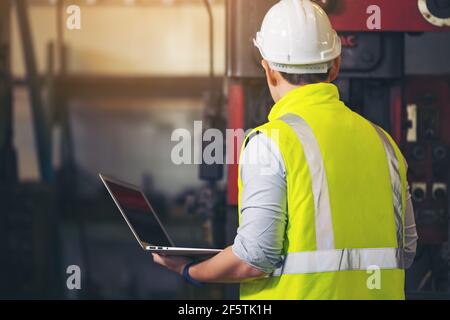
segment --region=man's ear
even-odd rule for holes
[[[341,62],[342,60],[340,55],[339,57],[334,60],[330,72],[329,78],[329,82],[333,82],[338,77],[340,70]]]
[[[265,71],[267,80],[270,85],[272,86],[276,86],[278,82],[277,80],[276,73],[275,71],[271,69],[267,61],[266,60],[262,60],[261,64]]]

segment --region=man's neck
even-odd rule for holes
[[[308,83],[297,85],[293,85],[286,81],[287,82],[285,82],[279,86],[278,91],[279,97],[280,97],[279,101],[289,93],[294,90],[295,90],[310,84],[306,84]],[[326,83],[330,83],[328,82],[323,82]]]

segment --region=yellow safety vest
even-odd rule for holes
[[[263,132],[278,145],[286,168],[287,190],[287,222],[283,252],[283,263],[269,277],[241,283],[241,299],[404,299],[404,272],[403,261],[405,204],[407,183],[406,174],[406,162],[392,138],[381,129],[350,110],[340,100],[338,90],[333,84],[320,83],[304,86],[290,92],[275,105],[270,114],[268,123],[256,129],[248,136],[243,148],[255,132]],[[242,191],[242,182],[239,173],[239,207]]]

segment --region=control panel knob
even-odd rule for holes
[[[425,183],[414,183],[412,186],[411,190],[412,190],[411,194],[412,198],[415,202],[421,202],[425,200],[426,196],[426,191],[427,187]]]
[[[446,159],[447,157],[447,151],[446,147],[442,146],[437,146],[433,148],[433,156],[434,160],[438,161],[442,161]]]
[[[426,154],[425,147],[421,145],[418,145],[414,147],[412,151],[412,155],[414,159],[415,160],[424,160],[426,156]]]
[[[433,186],[432,195],[434,200],[440,201],[445,200],[447,197],[447,185],[442,183],[434,183]]]

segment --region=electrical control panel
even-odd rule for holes
[[[405,154],[409,165],[409,178],[411,186],[411,193],[414,205],[420,240],[421,243],[430,244],[440,244],[448,240],[448,186],[450,175],[450,126],[446,125],[450,122],[450,77],[411,77],[408,81],[405,91],[407,103],[404,143]]]

